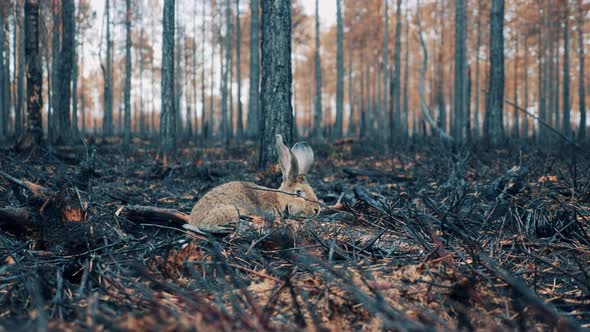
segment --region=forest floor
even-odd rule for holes
[[[180,147],[177,162],[164,167],[158,160],[156,148],[137,138],[129,152],[122,154],[118,142],[91,139],[83,146],[45,149],[29,155],[9,150],[0,151],[0,209],[0,325],[6,330],[129,330],[133,331],[244,330],[409,330],[508,329],[539,330],[551,328],[575,330],[590,326],[590,222],[590,153],[580,149],[516,146],[490,151],[477,146],[453,151],[424,141],[393,153],[394,159],[371,149],[368,142],[343,141],[333,145],[315,146],[316,161],[308,179],[326,206],[316,218],[272,220],[245,215],[234,234],[207,236],[187,234],[177,221],[130,213],[136,205],[175,209],[185,213],[212,187],[235,179],[278,185],[279,174],[257,174],[254,143],[226,147]]]

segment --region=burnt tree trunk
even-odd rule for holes
[[[486,136],[492,144],[498,144],[504,139],[503,113],[504,93],[504,38],[503,34],[504,26],[504,0],[492,0],[492,4],[490,18],[490,58],[489,93],[487,97],[487,114],[486,119],[489,123],[485,126],[486,130]]]
[[[176,147],[176,123],[174,105],[174,66],[174,37],[175,33],[174,29],[175,15],[174,9],[175,5],[175,0],[165,0],[164,4],[163,19],[163,33],[161,81],[161,95],[160,144],[161,154],[165,165],[169,160],[174,158]]]
[[[261,110],[262,122],[260,148],[259,168],[264,169],[268,166],[275,163],[277,159],[275,144],[277,134],[281,134],[287,143],[292,143],[293,135],[293,121],[291,100],[292,92],[291,45],[291,2],[287,0],[261,0],[262,16],[262,71],[261,94]]]
[[[25,3],[25,53],[27,85],[26,90],[27,98],[26,96],[28,114],[27,133],[30,137],[34,145],[40,145],[43,137],[42,116],[42,78],[41,57],[39,51],[39,5],[38,0],[26,0]]]

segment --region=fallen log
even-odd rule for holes
[[[33,224],[33,218],[31,212],[26,208],[22,208],[6,207],[4,208],[0,208],[0,224],[5,225],[15,225],[20,226],[25,225],[29,225]]]

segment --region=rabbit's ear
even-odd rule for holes
[[[282,174],[283,178],[283,182],[290,183],[295,182],[298,174],[298,167],[297,160],[289,148],[284,144],[282,136],[278,133],[276,136],[276,142],[279,164]]]
[[[307,175],[314,161],[314,154],[313,150],[309,144],[305,142],[297,142],[291,150],[297,161],[298,167],[298,175]]]

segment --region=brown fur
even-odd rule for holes
[[[313,152],[307,143],[299,143],[295,145],[295,154],[284,145],[281,135],[277,135],[277,148],[279,152],[279,164],[283,173],[283,182],[279,189],[271,189],[248,182],[230,182],[214,188],[198,201],[192,209],[189,219],[189,224],[205,231],[212,231],[223,230],[233,226],[238,220],[240,215],[259,215],[268,214],[279,217],[285,210],[292,216],[311,216],[318,213],[320,209],[320,205],[314,191],[305,179],[305,174],[300,174],[299,168],[304,172],[308,171],[313,161]],[[301,162],[301,167],[297,164]],[[296,194],[300,190],[300,195]]]

